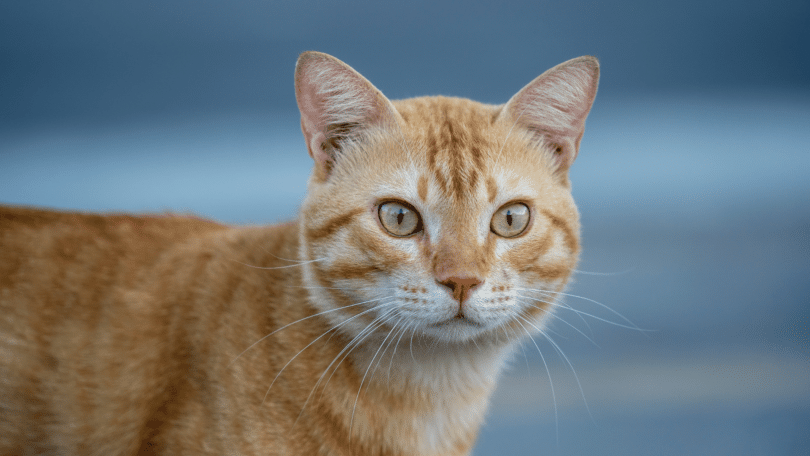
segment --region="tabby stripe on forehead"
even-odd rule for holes
[[[463,194],[463,162],[460,151],[460,143],[462,142],[459,137],[456,136],[452,123],[448,120],[445,124],[447,128],[447,141],[445,149],[449,154],[451,163],[450,170],[450,177],[452,194],[458,196]]]
[[[470,152],[472,156],[473,168],[471,172],[470,181],[470,187],[475,188],[477,184],[478,171],[482,170],[484,167],[482,156],[479,146],[474,138],[470,145]]]
[[[439,146],[437,138],[441,133],[436,131],[435,134],[430,135],[428,139],[428,161],[430,169],[433,171],[437,182],[441,188],[442,192],[446,193],[447,189],[447,182],[437,164],[437,157],[439,149]]]
[[[464,113],[451,112],[447,107],[443,107],[442,112],[443,122],[429,134],[426,139],[428,152],[428,163],[443,193],[453,196],[460,196],[474,189],[477,185],[484,166],[484,156],[482,149],[486,143],[478,133],[476,126],[482,120],[473,116],[460,120],[450,120]]]
[[[359,208],[328,220],[324,225],[307,229],[307,236],[309,240],[318,240],[330,236],[344,226],[351,222],[354,217],[364,212],[365,209]]]
[[[417,191],[418,195],[423,202],[425,202],[427,198],[427,190],[428,192],[427,183],[427,178],[425,175],[421,175],[418,180],[417,185]]]

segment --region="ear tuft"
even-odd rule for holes
[[[315,161],[317,169],[324,179],[330,174],[346,141],[359,139],[366,130],[373,126],[382,126],[396,121],[396,111],[384,95],[362,76],[349,66],[334,57],[322,53],[310,51],[302,54],[298,60],[295,72],[296,97],[302,117],[302,129],[309,152]]]
[[[599,75],[599,64],[596,58],[589,56],[583,56],[560,64],[542,74],[518,92],[505,106],[501,114],[505,121],[516,124],[530,131],[551,150],[552,157],[559,173],[565,174],[576,157],[581,139],[584,132],[585,121],[593,103],[597,90]]]

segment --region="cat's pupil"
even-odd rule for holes
[[[401,207],[397,216],[397,223],[401,225],[404,218],[404,212]]]
[[[512,225],[513,218],[511,214],[511,211],[507,210],[506,217],[507,224],[510,226]]]

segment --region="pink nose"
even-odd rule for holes
[[[476,278],[470,278],[450,277],[441,281],[437,280],[438,283],[446,287],[451,291],[453,298],[463,304],[469,295],[470,290],[479,285],[482,281]]]

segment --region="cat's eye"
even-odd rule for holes
[[[491,230],[496,234],[503,237],[508,238],[514,237],[522,233],[528,225],[530,218],[530,210],[524,203],[510,203],[497,210],[494,215],[491,222]]]
[[[380,205],[378,211],[379,220],[387,232],[394,236],[400,237],[409,236],[417,232],[421,231],[422,227],[421,219],[418,213],[410,206],[400,202],[387,202]]]

